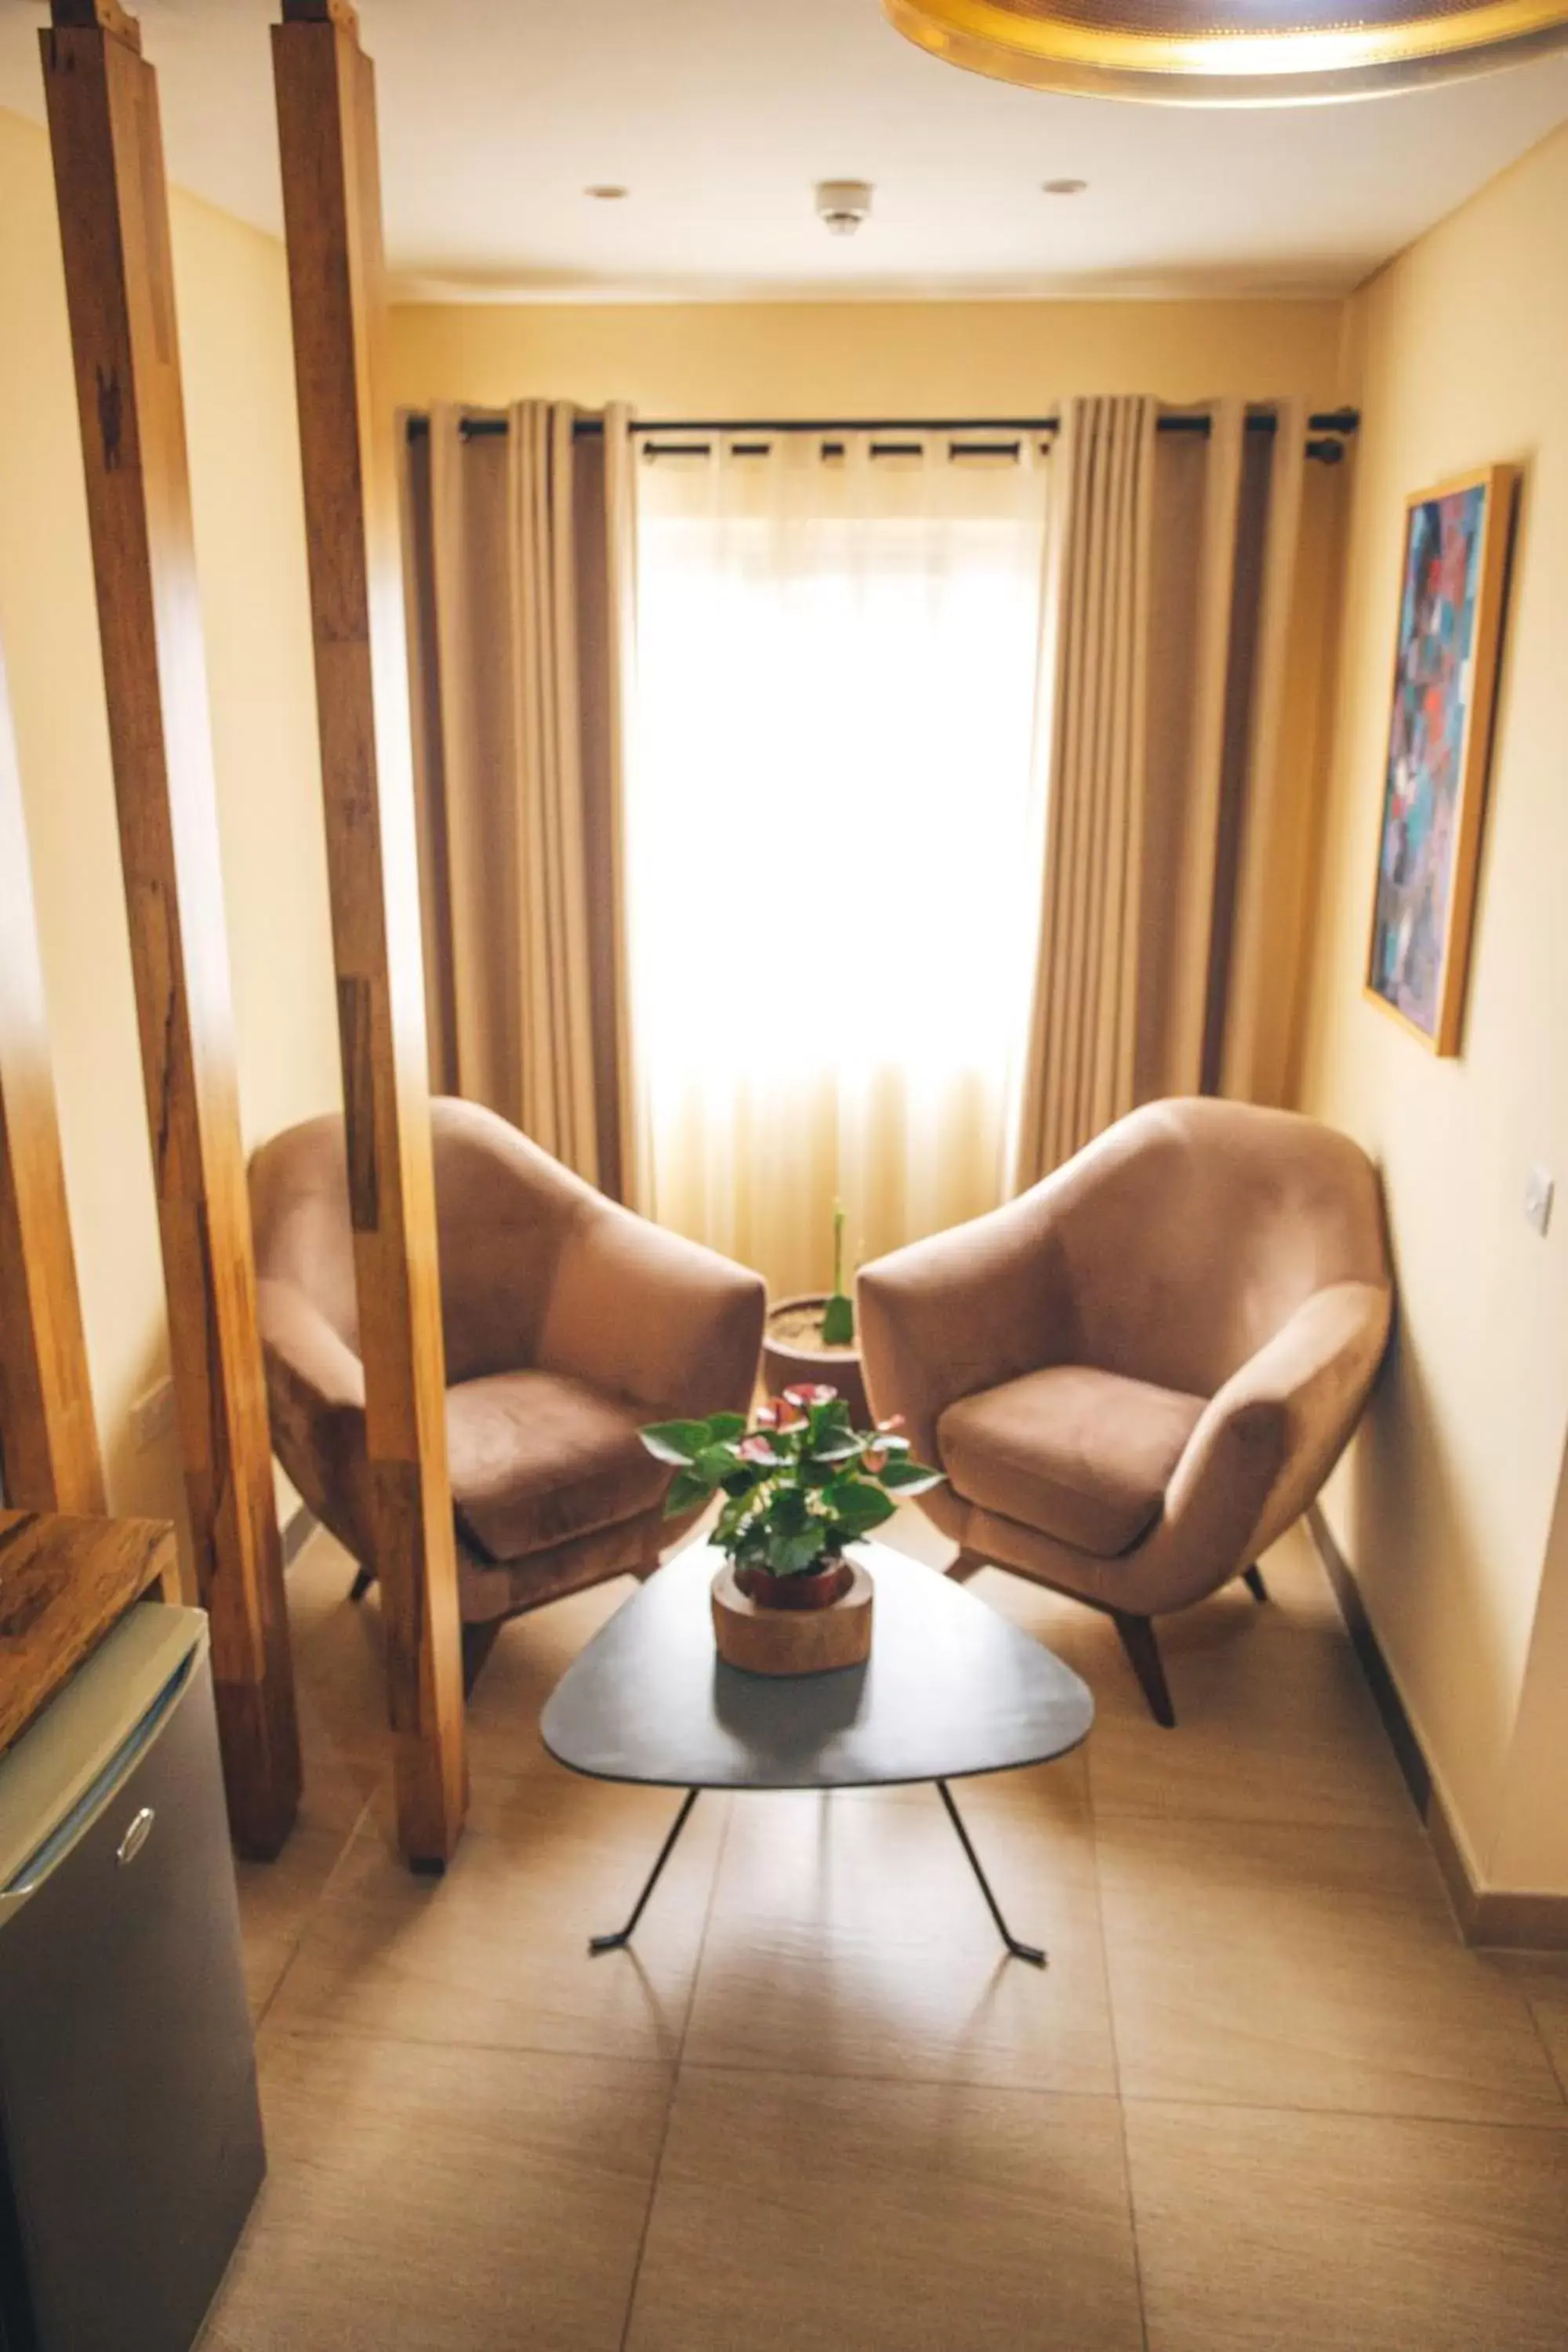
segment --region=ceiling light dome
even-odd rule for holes
[[[887,15],[900,32],[940,58],[981,73],[1044,89],[1202,104],[1281,104],[1372,95],[1475,74],[1568,44],[1568,0],[882,0]]]

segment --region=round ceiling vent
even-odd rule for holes
[[[1568,45],[1568,0],[882,0],[888,17],[908,37],[946,61],[991,76],[1044,89],[1201,104],[1287,104],[1373,95],[1472,75]]]
[[[818,182],[815,189],[815,206],[817,215],[831,234],[838,236],[852,236],[871,215],[873,190],[869,183],[845,180]]]

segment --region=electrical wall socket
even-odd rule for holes
[[[167,1436],[174,1429],[175,1417],[174,1391],[171,1380],[165,1378],[147,1391],[132,1404],[130,1416],[132,1435],[138,1450],[146,1451]]]
[[[1537,1164],[1531,1170],[1525,1188],[1524,1209],[1527,1220],[1541,1237],[1546,1237],[1551,1221],[1554,1197],[1554,1180],[1550,1171]]]

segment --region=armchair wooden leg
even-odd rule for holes
[[[1175,1718],[1152,1621],[1148,1617],[1114,1611],[1110,1612],[1127,1657],[1138,1679],[1152,1716],[1163,1727],[1174,1727]]]
[[[461,1632],[463,1688],[465,1698],[471,1695],[480,1673],[506,1620],[499,1617],[479,1622],[463,1622]]]
[[[1261,1604],[1267,1602],[1269,1597],[1260,1569],[1256,1563],[1247,1567],[1243,1573],[1244,1580],[1256,1601]]]
[[[962,1549],[946,1571],[948,1578],[954,1582],[965,1582],[989,1564],[984,1556]]]
[[[374,1580],[374,1571],[370,1566],[361,1565],[357,1570],[349,1591],[349,1601],[357,1604],[363,1600]]]

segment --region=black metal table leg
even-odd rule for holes
[[[1004,1943],[1011,1955],[1043,1969],[1048,1965],[1047,1952],[1016,1938],[1010,1929],[992,1889],[946,1781],[939,1779],[935,1784]]]
[[[625,1948],[629,1942],[650,1896],[685,1825],[700,1792],[696,1787],[688,1791],[626,1925],[621,1930],[592,1937],[588,1948],[592,1955]]]

